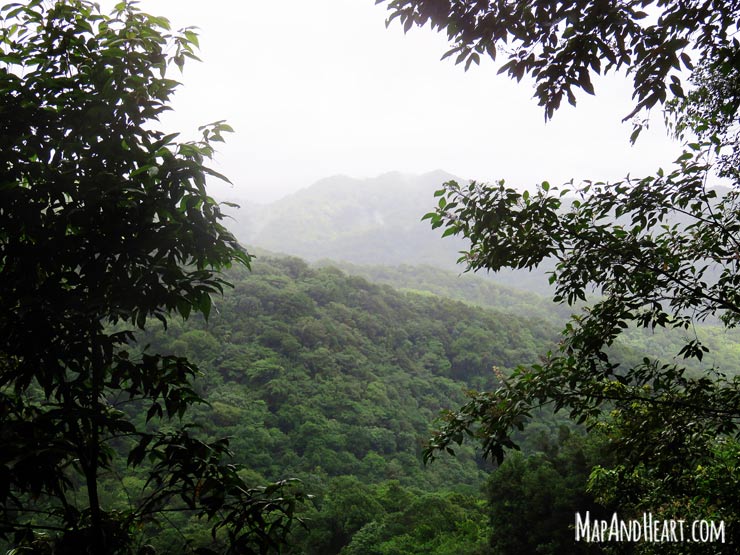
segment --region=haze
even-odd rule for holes
[[[192,24],[199,27],[202,63],[188,63],[180,80],[184,83],[164,124],[190,138],[196,137],[198,125],[225,118],[236,130],[221,147],[214,167],[230,177],[235,187],[211,183],[212,195],[266,203],[328,176],[340,174],[363,178],[394,170],[416,174],[441,169],[462,177],[483,180],[505,179],[512,185],[529,187],[545,179],[557,184],[571,178],[618,179],[629,173],[639,176],[666,166],[679,154],[679,145],[666,138],[659,112],[652,115],[652,128],[642,136],[634,149],[629,144],[631,125],[620,121],[631,110],[630,83],[624,76],[611,76],[596,83],[596,96],[578,95],[578,110],[565,106],[545,125],[542,110],[532,98],[531,82],[516,83],[496,73],[496,67],[489,59],[465,72],[451,60],[439,61],[447,46],[445,37],[427,29],[413,29],[405,36],[399,24],[385,27],[386,10],[371,0],[290,0],[282,2],[223,0],[206,4],[190,0],[145,0],[139,4],[144,11],[169,17],[174,28]]]

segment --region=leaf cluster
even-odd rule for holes
[[[566,410],[576,421],[595,423],[599,417],[615,409],[636,428],[624,436],[624,446],[634,459],[669,465],[694,452],[697,444],[723,434],[737,435],[740,410],[738,378],[712,367],[709,375],[689,375],[680,363],[665,363],[649,356],[629,368],[612,361],[608,352],[618,337],[632,325],[653,330],[664,328],[682,330],[686,337],[674,357],[702,360],[708,349],[693,331],[695,323],[717,317],[729,328],[738,325],[738,308],[738,195],[735,189],[719,192],[706,187],[706,150],[694,144],[679,158],[677,168],[671,173],[614,183],[588,183],[574,189],[576,198],[567,200],[570,189],[557,190],[544,182],[535,194],[518,192],[500,183],[494,186],[445,184],[437,210],[427,215],[433,225],[470,238],[472,248],[462,256],[469,268],[533,267],[550,257],[557,262],[550,279],[555,287],[554,300],[571,304],[591,297],[595,299],[565,327],[558,349],[547,353],[539,364],[518,368],[498,391],[478,394],[458,412],[449,414],[442,430],[434,438],[425,456],[434,459],[434,452],[473,434],[482,440],[486,454],[502,460],[505,449],[515,447],[511,432],[529,419],[534,408],[547,404]]]
[[[737,30],[738,8],[735,3],[634,0],[626,2],[604,2],[597,0],[585,0],[518,2],[454,0],[376,0],[386,4],[390,13],[388,22],[398,19],[407,31],[414,26],[428,25],[446,33],[452,46],[444,57],[453,56],[468,69],[473,63],[478,64],[483,55],[495,59],[502,53],[507,58],[498,71],[518,80],[529,74],[536,82],[535,95],[545,112],[546,119],[551,118],[564,99],[575,106],[577,89],[594,94],[593,76],[625,68],[633,77],[635,107],[625,119],[666,101],[669,96],[683,97],[682,72],[684,68],[692,69],[696,59],[712,59],[732,42],[733,33]]]

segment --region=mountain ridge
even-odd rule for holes
[[[308,187],[267,205],[246,204],[239,210],[226,209],[229,219],[226,225],[243,244],[255,246],[273,252],[300,257],[312,262],[327,259],[345,263],[365,265],[426,265],[458,272],[464,271],[465,267],[457,263],[461,252],[467,249],[468,241],[459,237],[444,237],[421,218],[436,207],[434,193],[448,180],[467,181],[443,170],[435,170],[421,175],[407,174],[395,171],[364,179],[336,175],[318,181]],[[508,270],[486,277],[497,283],[523,290],[549,295],[550,291],[544,271],[529,272]]]

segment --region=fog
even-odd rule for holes
[[[385,28],[386,9],[370,0],[291,0],[282,2],[222,0],[206,4],[189,0],[143,0],[141,9],[170,18],[174,28],[192,24],[199,27],[202,63],[188,63],[179,79],[184,82],[163,125],[192,139],[199,124],[225,119],[236,131],[219,150],[214,167],[232,178],[234,188],[211,182],[211,194],[266,203],[330,175],[342,174],[363,179],[394,170],[415,174],[439,169],[478,181],[504,178],[512,185],[529,187],[545,179],[555,184],[572,178],[617,179],[629,173],[638,176],[668,165],[679,153],[679,145],[666,138],[660,112],[652,114],[651,129],[642,135],[636,147],[629,146],[630,124],[620,122],[632,108],[630,80],[622,74],[595,81],[596,96],[578,95],[578,108],[563,107],[548,124],[534,99],[532,82],[516,83],[495,72],[497,68],[489,59],[465,72],[450,59],[439,61],[447,46],[445,37],[425,28],[404,33],[396,22]]]

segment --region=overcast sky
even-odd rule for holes
[[[511,185],[531,186],[545,179],[557,184],[572,178],[617,179],[627,174],[642,175],[669,164],[679,153],[679,146],[665,137],[660,113],[653,113],[651,131],[642,136],[635,147],[629,146],[630,124],[620,121],[631,110],[631,89],[626,78],[617,76],[595,82],[597,96],[578,95],[578,108],[564,107],[545,125],[542,110],[532,97],[532,82],[515,83],[497,72],[490,60],[466,72],[450,60],[439,61],[447,46],[444,36],[427,29],[414,29],[405,36],[397,23],[385,29],[386,7],[374,5],[374,0],[210,0],[143,0],[139,6],[150,13],[167,16],[175,27],[194,25],[199,27],[202,63],[187,63],[167,126],[182,131],[185,138],[195,138],[198,125],[225,118],[236,130],[220,148],[215,168],[229,176],[236,186],[229,190],[213,186],[212,193],[267,203],[330,175],[341,174],[363,178],[394,170],[419,174],[441,168],[462,177],[483,180],[506,179]]]

